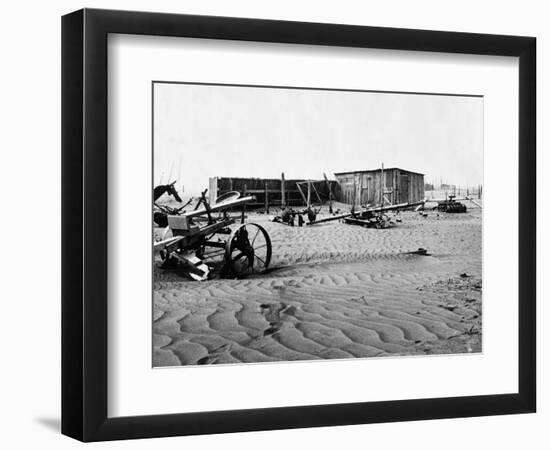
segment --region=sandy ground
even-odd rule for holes
[[[426,217],[414,212],[401,213],[402,222],[393,228],[382,230],[370,229],[334,222],[299,228],[269,222],[267,215],[250,215],[248,220],[264,225],[273,242],[272,272],[240,280],[215,279],[203,282],[190,281],[154,266],[153,350],[155,366],[279,361],[475,352],[481,352],[481,210],[470,208],[467,214],[439,214],[430,211]],[[432,256],[404,254],[425,247]]]

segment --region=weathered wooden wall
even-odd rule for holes
[[[335,174],[340,190],[339,201],[353,205],[379,205],[384,197],[383,204],[395,204],[399,203],[420,201],[424,199],[424,175],[395,168],[383,170],[377,170],[343,173]]]
[[[281,208],[282,204],[281,179],[245,178],[221,177],[211,177],[209,180],[209,202],[215,203],[216,198],[227,192],[233,191],[237,191],[242,194],[253,195],[256,197],[256,201],[246,205],[251,208],[265,208],[266,202],[266,192],[269,207]],[[285,179],[285,202],[287,206],[305,206],[304,200],[297,187],[297,183],[307,181],[302,179]],[[320,196],[323,201],[328,200],[329,194],[328,187],[325,182],[317,181],[315,187]],[[334,181],[330,181],[333,190],[333,194],[337,196],[337,183]],[[318,203],[317,197],[313,192],[311,196],[312,203]],[[302,190],[307,197],[307,184],[302,184]]]
[[[384,169],[383,175],[381,170],[361,171],[335,174],[336,181],[329,181],[333,195],[333,200],[352,205],[379,205],[383,199],[384,204],[394,204],[420,201],[424,199],[424,175],[396,168]],[[211,203],[215,203],[217,197],[227,192],[235,191],[256,197],[256,202],[247,205],[251,208],[265,208],[267,194],[267,205],[271,207],[280,208],[282,204],[281,179],[214,177],[209,179],[209,198]],[[305,206],[305,201],[297,187],[297,183],[304,183],[304,179],[285,179],[285,198],[287,206]],[[329,197],[329,190],[325,181],[316,181],[315,187],[320,196],[322,201],[327,201]],[[316,195],[312,190],[311,199],[313,204],[319,203]],[[307,184],[301,184],[303,193],[307,197]]]

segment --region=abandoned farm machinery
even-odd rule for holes
[[[204,190],[195,210],[179,214],[167,215],[168,230],[172,232],[172,236],[154,243],[155,254],[159,254],[162,261],[161,268],[182,270],[192,279],[202,281],[212,276],[212,268],[218,266],[223,277],[240,278],[265,271],[270,264],[272,249],[270,237],[263,227],[254,223],[245,223],[245,205],[255,200],[253,196],[240,197],[238,192],[226,195],[211,206],[206,199]],[[236,207],[241,207],[241,222],[237,227],[232,227],[236,222],[236,218],[228,213]],[[222,257],[221,268],[218,260]]]

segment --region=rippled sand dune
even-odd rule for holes
[[[449,215],[430,212],[427,217],[411,212],[401,214],[402,222],[392,229],[375,230],[334,222],[299,228],[269,222],[267,216],[259,215],[248,219],[266,226],[273,243],[272,270],[267,274],[242,280],[217,279],[203,282],[189,281],[176,274],[154,267],[154,366],[324,359],[443,353],[480,352],[481,346],[481,210],[471,210],[466,214]],[[405,254],[420,247],[426,248],[431,256]]]

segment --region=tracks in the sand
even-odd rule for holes
[[[155,363],[166,365],[206,364],[360,357],[413,354],[439,351],[437,343],[467,334],[479,317],[480,292],[472,297],[470,290],[456,290],[450,297],[437,287],[443,275],[429,271],[415,274],[392,272],[370,273],[359,265],[349,265],[321,272],[304,270],[299,277],[293,270],[289,276],[279,273],[276,277],[202,283],[185,283],[185,290],[177,282],[169,290],[167,285],[155,292]],[[441,303],[448,298],[454,306],[450,309]],[[464,300],[459,307],[454,305],[462,294]],[[463,351],[468,351],[466,344]]]
[[[481,350],[481,215],[426,219],[411,213],[398,228],[387,230],[370,230],[337,223],[300,228],[265,222],[273,242],[273,257],[271,269],[263,275],[240,280],[213,280],[201,283],[184,281],[174,273],[155,272],[153,325],[154,339],[154,365],[216,364],[246,362],[281,361],[476,351]],[[404,255],[400,253],[426,247],[432,256]],[[459,278],[464,271],[475,276]]]

